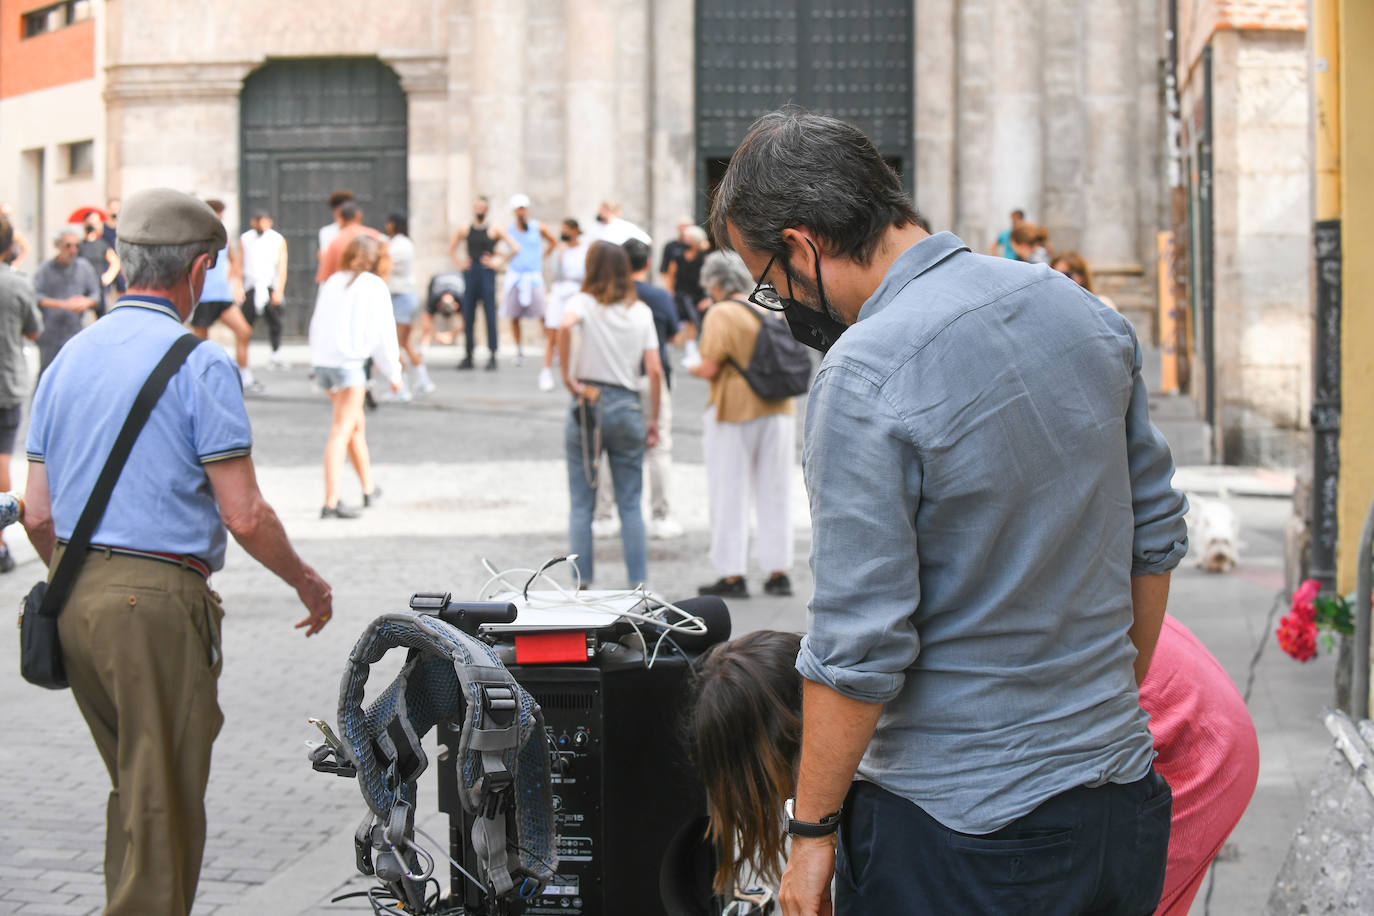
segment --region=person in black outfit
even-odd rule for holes
[[[482,300],[490,358],[486,368],[490,371],[496,369],[496,353],[498,345],[498,331],[496,317],[495,273],[494,250],[498,241],[510,241],[503,227],[487,223],[488,203],[487,197],[479,197],[474,206],[474,219],[456,232],[450,246],[450,256],[454,263],[463,273],[465,287],[461,303],[465,337],[466,355],[458,365],[458,369],[472,369],[475,344],[475,318],[478,299]],[[466,241],[466,252],[460,257],[459,248]]]

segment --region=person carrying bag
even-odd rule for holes
[[[30,683],[50,689],[67,689],[68,685],[58,632],[58,618],[88,550],[91,538],[99,523],[134,444],[171,378],[175,375],[201,339],[191,334],[186,334],[176,340],[155,368],[138,394],[60,560],[47,580],[40,580],[25,597],[20,614],[21,648],[21,675]]]

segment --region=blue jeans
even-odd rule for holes
[[[1100,914],[1104,916],[1147,916],[1154,912],[1162,891],[1170,830],[1171,790],[1155,771],[1134,783],[1075,788],[1049,799],[1025,816],[989,835],[968,835],[946,828],[913,803],[867,782],[854,782],[843,809],[836,859],[836,916],[868,914],[1046,914]]]
[[[630,585],[639,584],[647,580],[647,541],[641,506],[646,432],[638,392],[600,385],[601,396],[594,410],[600,415],[601,448],[608,453],[612,484],[621,522],[621,537]],[[571,552],[578,555],[576,561],[583,583],[592,583],[594,576],[592,522],[597,490],[588,482],[588,474],[595,474],[597,459],[593,443],[588,444],[584,463],[583,432],[574,412],[570,410],[565,429],[565,443],[571,503],[569,530]]]
[[[498,333],[496,315],[495,271],[474,262],[464,273],[464,290],[460,304],[464,325],[466,355],[472,357],[475,344],[475,319],[478,299],[482,301],[485,318],[488,346],[494,358],[498,344]]]

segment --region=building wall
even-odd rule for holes
[[[1203,93],[1201,53],[1210,44],[1213,64],[1213,321],[1215,392],[1210,394],[1216,411],[1215,440],[1225,463],[1290,466],[1304,453],[1312,398],[1311,173],[1310,97],[1304,4],[1298,0],[1222,2],[1180,2],[1180,82],[1184,112],[1193,112]]]
[[[52,254],[51,236],[66,222],[66,217],[78,206],[104,206],[105,122],[97,36],[103,24],[103,3],[96,3],[92,18],[54,32],[21,40],[22,14],[45,5],[39,0],[0,0],[0,200],[14,207],[14,222],[34,247],[26,269]],[[69,174],[67,143],[92,142],[92,169],[86,174]]]
[[[0,99],[7,98],[93,78],[95,74],[96,23],[94,18],[51,32],[23,39],[23,14],[49,4],[44,0],[0,0]]]

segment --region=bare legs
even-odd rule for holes
[[[413,367],[421,366],[423,359],[420,350],[411,343],[411,324],[397,324],[397,335],[403,364],[407,358]]]
[[[235,334],[236,354],[236,362],[241,370],[248,368],[248,357],[249,345],[252,335],[252,329],[239,306],[234,306],[228,309],[221,315],[221,319],[225,324]]]
[[[364,494],[371,494],[374,489],[370,465],[370,457],[365,439],[364,398],[365,386],[353,386],[329,392],[333,413],[329,437],[324,454],[325,508],[336,508],[339,503],[340,479],[346,455],[351,462],[360,480]]]

